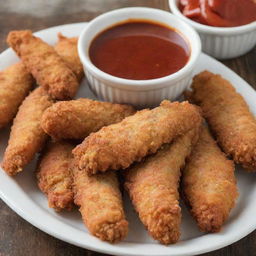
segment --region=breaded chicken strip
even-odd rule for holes
[[[203,113],[209,124],[211,129],[216,136],[218,142],[226,154],[233,157],[235,162],[242,165],[245,168],[252,171],[256,171],[256,122],[255,118],[248,108],[248,106],[242,96],[238,94],[230,83],[219,75],[212,74],[206,70],[195,77],[192,86],[193,90],[192,101],[201,106]]]
[[[73,98],[78,88],[78,82],[76,76],[66,64],[63,59],[59,56],[52,46],[49,45],[37,37],[33,36],[32,32],[28,30],[22,31],[11,31],[6,39],[8,43],[13,49],[21,59],[23,63],[36,80],[39,85],[45,88],[52,98],[60,100],[68,99]]]
[[[12,121],[16,114],[19,106],[25,98],[31,89],[33,84],[33,80],[32,76],[28,73],[21,62],[10,66],[1,72],[0,73],[0,128],[5,127],[8,123]]]
[[[205,232],[218,232],[221,228],[223,224],[227,219],[231,210],[234,206],[238,195],[236,180],[234,174],[234,166],[233,161],[227,159],[224,153],[219,148],[206,127],[203,127],[198,142],[194,148],[190,157],[189,158],[183,171],[182,182],[182,192],[187,203],[190,208],[191,213],[197,222],[200,229]]]
[[[115,170],[127,168],[135,161],[139,161],[144,157],[149,154],[155,153],[164,143],[169,143],[176,137],[183,134],[197,126],[201,121],[200,113],[198,108],[186,102],[179,103],[177,102],[171,103],[168,101],[163,101],[160,106],[151,110],[146,109],[138,112],[132,116],[126,118],[119,123],[104,127],[99,131],[91,135],[84,140],[82,144],[78,145],[73,151],[75,157],[80,169],[85,169],[90,175],[99,172],[103,172],[109,169]]]
[[[68,66],[73,72],[76,76],[79,82],[83,77],[84,75],[83,66],[81,62],[79,57],[77,48],[78,38],[76,37],[69,38],[64,36],[60,33],[58,33],[58,41],[54,48],[55,48],[55,50],[62,58]]]
[[[123,240],[128,232],[128,223],[126,219],[122,203],[121,192],[120,194],[118,180],[115,172],[110,171],[105,173],[92,176],[88,176],[84,170],[80,170],[74,164],[73,169],[75,203],[80,206],[80,210],[84,223],[92,234],[102,240],[114,243]]]
[[[6,150],[4,156],[2,164],[2,168],[10,175],[14,175],[21,171],[22,171],[23,167],[29,163],[34,157],[37,152],[41,149],[45,142],[47,138],[47,134],[43,131],[40,125],[40,121],[43,113],[45,109],[52,105],[53,103],[46,91],[42,87],[41,86],[28,95],[19,108],[19,110],[14,120],[13,127],[12,125],[10,136]]]
[[[38,185],[41,190],[47,195],[49,207],[53,208],[57,211],[64,209],[70,210],[73,206],[73,193],[72,188],[73,180],[72,175],[70,171],[69,165],[72,159],[72,150],[74,146],[67,142],[55,142],[50,141],[42,154],[39,159],[38,164],[37,173]]]
[[[90,99],[84,99],[82,98],[77,100],[59,102],[55,104],[51,107],[47,109],[43,115],[41,123],[43,130],[53,138],[56,139],[83,139],[91,133],[97,131],[104,126],[119,122],[126,117],[135,113],[135,111],[133,107],[126,105],[114,104],[112,103],[95,101]]]
[[[10,66],[1,72],[0,73],[0,99],[1,97],[0,106],[0,128],[5,127],[15,116],[18,110],[19,105],[20,105],[27,95],[32,87],[34,80],[30,73],[26,69],[24,65],[20,62]],[[59,40],[55,47],[55,49],[65,62],[76,75],[79,80],[81,80],[83,76],[83,68],[78,55],[77,50],[77,38],[67,38],[59,34]]]
[[[181,136],[180,136],[171,144],[166,144],[154,155],[147,157],[145,161],[138,164],[125,171],[125,186],[130,196],[134,206],[141,220],[148,230],[151,236],[163,244],[167,244],[176,243],[180,236],[181,211],[178,200],[179,200],[179,192],[178,192],[181,169],[184,166],[186,157],[190,154],[193,146],[197,141],[198,137],[199,127],[198,127]]]

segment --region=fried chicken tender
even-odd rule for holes
[[[209,124],[211,129],[216,136],[219,144],[227,155],[234,157],[233,158],[235,162],[242,165],[245,168],[252,171],[256,171],[256,120],[242,96],[236,92],[232,85],[227,80],[223,79],[220,75],[216,75],[209,72],[205,71],[195,77],[192,86],[193,90],[192,97],[192,101],[201,106],[203,113]]]
[[[81,62],[79,57],[77,48],[78,38],[76,37],[69,38],[64,36],[60,33],[58,33],[58,41],[54,48],[55,48],[55,50],[62,58],[68,66],[73,72],[76,76],[79,82],[83,77],[84,75],[83,66]]]
[[[52,105],[53,103],[46,91],[41,87],[39,87],[29,94],[25,99],[19,108],[18,112],[14,120],[11,130],[10,137],[8,142],[8,146],[5,152],[2,164],[2,168],[10,175],[14,175],[21,171],[22,171],[23,167],[29,163],[34,157],[37,152],[41,149],[45,142],[47,138],[47,134],[43,131],[40,125],[40,121],[43,113],[45,109]]]
[[[27,72],[23,64],[21,62],[16,64],[12,65],[1,72],[0,73],[0,128],[5,127],[8,123],[12,121],[16,114],[18,110],[19,106],[25,98],[31,89],[33,84],[33,79],[31,75]]]
[[[126,117],[136,113],[133,107],[126,105],[116,104],[105,102],[101,102],[82,98],[77,100],[59,102],[55,104],[51,107],[46,110],[42,117],[41,124],[43,130],[53,138],[58,140],[63,139],[83,139],[91,133],[97,131],[104,126],[119,122]]]
[[[73,193],[72,188],[73,180],[69,165],[73,157],[72,154],[73,145],[67,142],[55,142],[50,141],[39,158],[37,172],[38,185],[42,192],[46,194],[48,198],[48,203],[50,208],[54,208],[56,211],[60,211],[64,209],[70,210],[73,206]]]
[[[109,169],[115,170],[127,168],[135,161],[139,161],[144,157],[149,154],[155,153],[164,143],[169,143],[176,137],[185,133],[196,126],[201,122],[200,110],[187,102],[178,103],[178,102],[171,103],[165,99],[160,106],[151,110],[146,109],[138,112],[131,116],[126,118],[119,123],[104,127],[99,131],[90,135],[79,145],[72,151],[80,169],[85,169],[90,175],[99,172],[103,172]]]
[[[8,43],[13,49],[21,59],[23,63],[36,80],[39,85],[45,88],[45,89],[53,99],[63,100],[73,98],[78,88],[78,82],[76,76],[66,64],[63,59],[59,56],[52,46],[49,45],[37,37],[33,36],[32,32],[28,30],[22,31],[12,31],[8,34],[7,41]]]
[[[198,127],[177,138],[172,144],[166,144],[154,155],[147,157],[145,161],[138,164],[125,171],[125,186],[130,196],[134,206],[138,213],[141,220],[148,230],[151,236],[162,244],[166,244],[176,243],[180,236],[181,211],[178,200],[179,200],[179,183],[181,172],[181,168],[185,165],[185,160],[191,152],[193,145],[197,142],[199,129],[199,125]]]
[[[201,230],[205,232],[218,232],[221,228],[223,224],[227,219],[231,210],[234,206],[238,195],[238,191],[234,174],[234,166],[233,161],[227,159],[224,153],[219,148],[209,132],[207,127],[203,127],[199,139],[190,156],[183,171],[182,182],[182,192],[192,214]]]
[[[16,114],[20,105],[25,98],[28,94],[32,87],[34,80],[30,73],[26,69],[23,63],[20,62],[10,66],[1,72],[0,73],[0,96],[1,100],[0,105],[0,128],[5,127],[8,123],[12,121]],[[77,50],[77,38],[68,38],[64,37],[61,33],[58,34],[59,40],[57,44],[56,43],[55,49],[65,62],[76,75],[79,81],[83,78],[83,68],[78,55]]]
[[[80,211],[84,222],[91,234],[92,234],[102,240],[114,243],[123,240],[128,232],[128,223],[126,219],[122,203],[121,192],[120,194],[118,180],[115,172],[110,171],[105,173],[90,176],[83,170],[78,169],[74,164],[73,169],[75,203],[80,207]]]

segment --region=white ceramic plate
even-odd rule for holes
[[[255,209],[256,201],[256,175],[252,173],[247,173],[237,167],[236,174],[238,181],[240,196],[238,202],[229,219],[220,233],[214,234],[206,234],[199,232],[195,223],[186,210],[182,205],[182,235],[180,241],[176,245],[164,246],[159,244],[151,239],[140,222],[125,194],[125,207],[128,220],[130,224],[129,234],[125,241],[115,245],[105,243],[90,235],[82,222],[78,211],[60,213],[56,213],[47,207],[47,200],[37,187],[34,173],[36,160],[34,160],[25,170],[14,178],[10,178],[1,169],[0,174],[0,196],[13,210],[26,220],[36,227],[53,236],[70,243],[88,249],[116,255],[148,255],[146,256],[155,255],[159,256],[164,255],[193,255],[211,251],[221,248],[237,241],[253,231],[256,227]],[[195,71],[197,73],[207,68],[208,70],[220,74],[231,82],[244,97],[249,105],[252,111],[256,116],[256,92],[243,80],[237,75],[219,62],[204,54],[202,54]],[[80,32],[87,23],[79,23],[55,27],[40,31],[35,34],[50,44],[54,44],[57,39],[56,33],[61,31],[64,35],[71,36],[78,36]],[[8,49],[0,55],[0,70],[16,62],[18,59],[12,50]],[[0,158],[1,160],[6,146],[9,134],[9,128],[0,132]],[[83,83],[78,94],[79,97],[84,97],[95,98],[89,90],[85,80]]]

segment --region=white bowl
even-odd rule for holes
[[[242,55],[248,52],[255,46],[256,42],[256,21],[242,26],[232,27],[216,27],[204,25],[196,22],[184,16],[179,9],[177,4],[180,0],[169,0],[169,6],[172,13],[178,17],[182,18],[186,22],[194,28],[196,29],[200,36],[202,43],[202,51],[216,58],[221,59],[225,59],[234,58]]]
[[[78,50],[80,58],[83,64],[86,75],[92,90],[100,99],[112,102],[121,103],[126,103],[131,104],[140,108],[145,107],[151,107],[159,104],[164,99],[168,99],[173,100],[179,96],[188,86],[191,78],[192,72],[195,66],[201,51],[201,44],[200,39],[195,30],[180,19],[168,12],[156,9],[140,7],[135,7],[131,8],[125,8],[112,11],[99,16],[90,22],[84,29],[80,35],[78,43]],[[182,34],[190,46],[191,50],[189,59],[186,65],[174,74],[160,78],[148,80],[133,80],[116,77],[106,73],[97,68],[91,61],[88,54],[90,45],[93,39],[102,31],[118,23],[131,19],[139,19],[155,21],[165,24],[174,28]]]

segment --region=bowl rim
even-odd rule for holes
[[[215,27],[202,24],[201,24],[190,19],[183,15],[181,11],[179,9],[177,5],[178,0],[168,0],[169,2],[169,7],[172,13],[177,16],[179,17],[192,26],[198,31],[201,32],[208,34],[214,34],[226,36],[229,35],[235,35],[238,33],[244,33],[249,31],[256,30],[256,21],[255,21],[251,23],[240,26],[232,27]]]
[[[130,89],[133,88],[142,90],[146,89],[150,89],[154,86],[155,89],[164,84],[171,81],[176,81],[185,76],[192,70],[198,59],[200,55],[201,51],[201,41],[199,36],[195,29],[189,25],[181,19],[167,11],[165,11],[158,9],[146,7],[129,7],[125,8],[122,8],[110,11],[100,15],[95,18],[88,23],[88,26],[85,27],[81,33],[78,40],[78,53],[82,63],[85,67],[85,69],[95,75],[99,80],[106,81],[111,81],[111,86],[116,87],[122,88],[126,87]],[[87,38],[87,31],[94,27],[95,24],[109,18],[109,17],[118,16],[131,11],[135,11],[155,13],[159,13],[166,16],[167,15],[173,19],[175,19],[189,30],[189,33],[192,33],[195,40],[191,41],[189,37],[185,35],[177,29],[185,38],[188,42],[191,49],[191,53],[187,62],[184,67],[172,74],[160,78],[144,80],[135,80],[122,78],[111,75],[101,70],[94,65],[91,61],[83,46],[86,40],[92,40]],[[102,31],[112,26],[108,25],[100,30]],[[154,21],[154,18],[154,17],[147,19]],[[127,15],[123,20],[128,20]],[[112,25],[118,23],[119,22],[113,22]],[[130,18],[136,18],[131,16]],[[155,20],[159,23],[160,21]],[[162,23],[165,24],[164,20]],[[93,36],[95,37],[98,33]],[[168,85],[172,86],[173,84]]]

